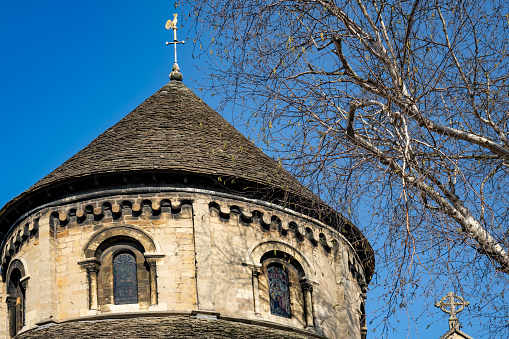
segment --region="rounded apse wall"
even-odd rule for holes
[[[47,207],[27,216],[4,242],[3,261],[8,262],[3,289],[0,336],[8,338],[16,334],[21,338],[37,338],[56,330],[63,336],[94,331],[99,335],[106,324],[113,326],[107,331],[123,331],[128,337],[132,331],[152,332],[158,325],[173,332],[180,323],[179,331],[210,331],[210,337],[214,337],[218,326],[238,338],[253,331],[263,337],[281,337],[281,330],[287,338],[313,337],[341,338],[345,337],[360,338],[365,333],[364,308],[366,281],[362,264],[349,243],[340,233],[314,219],[266,202],[212,191],[179,189],[174,191],[130,194],[83,198],[78,195],[61,204]]]

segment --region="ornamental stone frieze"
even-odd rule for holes
[[[289,338],[365,338],[367,333],[365,307],[367,287],[374,273],[374,256],[368,241],[355,225],[302,185],[276,162],[261,151],[181,82],[176,80],[165,85],[137,108],[44,178],[5,205],[0,211],[2,294],[0,308],[0,338],[46,338],[89,337],[106,333],[113,337],[132,337],[140,329],[154,337],[177,333],[188,338],[223,335]]]

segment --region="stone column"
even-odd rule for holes
[[[164,253],[154,252],[145,252],[144,255],[146,261],[149,267],[149,272],[150,294],[151,306],[157,305],[158,303],[157,275],[157,260],[162,258],[166,255]]]
[[[251,267],[252,271],[252,281],[253,293],[254,307],[254,311],[256,316],[260,316],[261,314],[260,310],[259,291],[259,278],[260,272],[259,267],[253,266]]]
[[[93,310],[98,311],[98,274],[100,267],[100,262],[95,258],[87,258],[77,263],[83,266],[86,268],[88,284],[89,294],[89,310]]]
[[[99,270],[99,264],[95,263],[89,263],[86,267],[87,271],[87,275],[89,284],[89,309],[92,310],[98,310],[98,285],[97,278]]]
[[[10,337],[14,337],[16,334],[16,297],[12,296],[8,296],[6,299],[8,311],[8,323],[9,329],[8,329]]]
[[[147,260],[149,267],[150,289],[150,295],[151,305],[157,305],[158,301],[157,283],[157,279],[156,262],[154,259],[149,259],[151,260]]]
[[[304,300],[305,313],[306,327],[315,327],[314,317],[313,302],[313,285],[310,281],[306,280],[302,280],[301,283],[301,287],[303,292]]]

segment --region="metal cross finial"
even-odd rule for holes
[[[168,30],[173,29],[174,37],[173,41],[171,42],[166,42],[166,45],[174,44],[174,49],[175,61],[170,74],[170,78],[171,80],[175,80],[182,81],[183,77],[181,73],[179,72],[180,70],[177,63],[177,44],[183,44],[185,43],[184,39],[183,41],[178,41],[177,38],[177,18],[178,14],[173,14],[174,16],[173,20],[168,20],[166,23],[165,28]]]
[[[462,298],[456,295],[452,292],[450,292],[440,300],[435,303],[435,306],[439,308],[444,312],[450,314],[449,323],[450,330],[457,329],[459,330],[459,323],[458,319],[455,315],[463,311],[464,307],[469,305],[470,303]]]

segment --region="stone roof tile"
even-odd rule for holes
[[[124,314],[125,319],[108,319],[70,322],[41,326],[18,334],[15,338],[24,339],[31,339],[50,338],[54,339],[81,338],[124,338],[128,339],[151,338],[166,338],[170,339],[183,338],[217,339],[230,338],[247,339],[254,338],[277,339],[299,339],[320,338],[321,336],[303,330],[265,323],[254,322],[250,324],[220,319],[203,319],[182,316],[176,317],[147,317],[129,318],[129,314]]]
[[[50,197],[49,189],[63,183],[98,176],[121,173],[162,172],[186,173],[223,179],[234,179],[260,188],[279,189],[279,194],[283,193],[295,198],[303,198],[302,202],[294,200],[291,204],[301,204],[311,216],[320,218],[326,214],[333,217],[332,226],[339,230],[344,227],[348,227],[346,236],[362,255],[370,277],[374,269],[374,260],[371,247],[362,234],[355,226],[341,216],[300,183],[274,160],[265,154],[183,84],[172,80],[113,126],[100,135],[88,145],[30,188],[7,203],[0,211],[0,232],[6,233],[16,219],[33,207],[31,198],[35,196],[40,197],[35,203],[45,202],[41,198],[43,191]]]
[[[264,185],[275,186],[299,195],[304,195],[311,199],[312,194],[288,173],[280,167],[278,163],[262,152],[258,148],[183,84],[177,81],[171,81],[116,124],[100,135],[87,146],[25,192],[29,193],[58,182],[79,177],[123,171],[167,170],[189,172],[206,175],[233,177]]]

